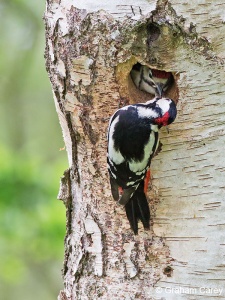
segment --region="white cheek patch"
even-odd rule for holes
[[[170,101],[165,99],[166,98],[161,98],[163,99],[159,99],[157,102],[158,106],[160,107],[162,111],[162,115],[163,115],[167,112],[169,111],[171,100]]]
[[[139,88],[141,88],[139,89],[147,92],[153,95],[155,95],[155,88],[149,84],[142,80],[142,81]]]

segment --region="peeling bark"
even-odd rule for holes
[[[63,199],[67,209],[67,234],[65,240],[65,256],[63,276],[65,288],[60,293],[58,300],[90,299],[206,299],[225,298],[225,262],[224,206],[225,188],[224,178],[225,166],[223,151],[225,143],[225,107],[224,62],[225,44],[224,31],[225,5],[218,0],[208,3],[201,1],[180,2],[172,0],[149,1],[145,0],[129,1],[116,0],[109,2],[83,0],[76,3],[71,0],[48,0],[45,14],[46,34],[46,64],[52,86],[56,107],[63,133],[70,167],[61,181],[59,198]],[[178,117],[170,127],[169,136],[163,128],[160,135],[163,150],[153,159],[151,169],[152,179],[148,194],[151,211],[151,231],[145,231],[140,227],[138,236],[134,236],[129,227],[124,209],[116,204],[111,198],[106,162],[106,135],[109,118],[117,108],[128,103],[144,102],[150,99],[151,95],[136,89],[129,75],[132,67],[137,61],[153,68],[170,71],[174,74],[175,84],[167,94],[177,102]]]

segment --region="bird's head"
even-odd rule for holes
[[[161,98],[162,98],[165,92],[168,88],[173,82],[173,76],[171,72],[168,72],[155,69],[149,69],[149,76],[152,81],[152,84],[155,90],[155,96]]]
[[[170,124],[175,120],[177,113],[176,105],[174,101],[172,99],[168,98],[163,98],[155,97],[154,99],[147,102],[146,104],[150,104],[151,108],[156,112],[158,116],[154,118],[154,123],[160,127],[169,125]]]

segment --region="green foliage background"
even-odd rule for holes
[[[45,69],[44,52],[45,43],[44,26],[42,18],[45,8],[45,1],[25,0],[0,0],[0,100],[1,105],[0,114],[0,249],[0,300],[7,300],[19,299],[28,300],[56,300],[59,291],[62,287],[61,271],[63,260],[63,241],[65,233],[65,210],[62,202],[56,200],[59,184],[59,179],[68,165],[65,151],[59,151],[64,145],[55,109],[49,80]]]

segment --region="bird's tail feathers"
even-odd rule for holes
[[[137,189],[132,196],[129,201],[125,206],[126,214],[130,224],[131,228],[134,232],[134,234],[138,234],[138,220],[142,220],[141,221],[145,229],[149,229],[150,227],[149,222],[150,224],[150,212],[149,207],[146,196],[144,192],[144,182],[139,185]]]

